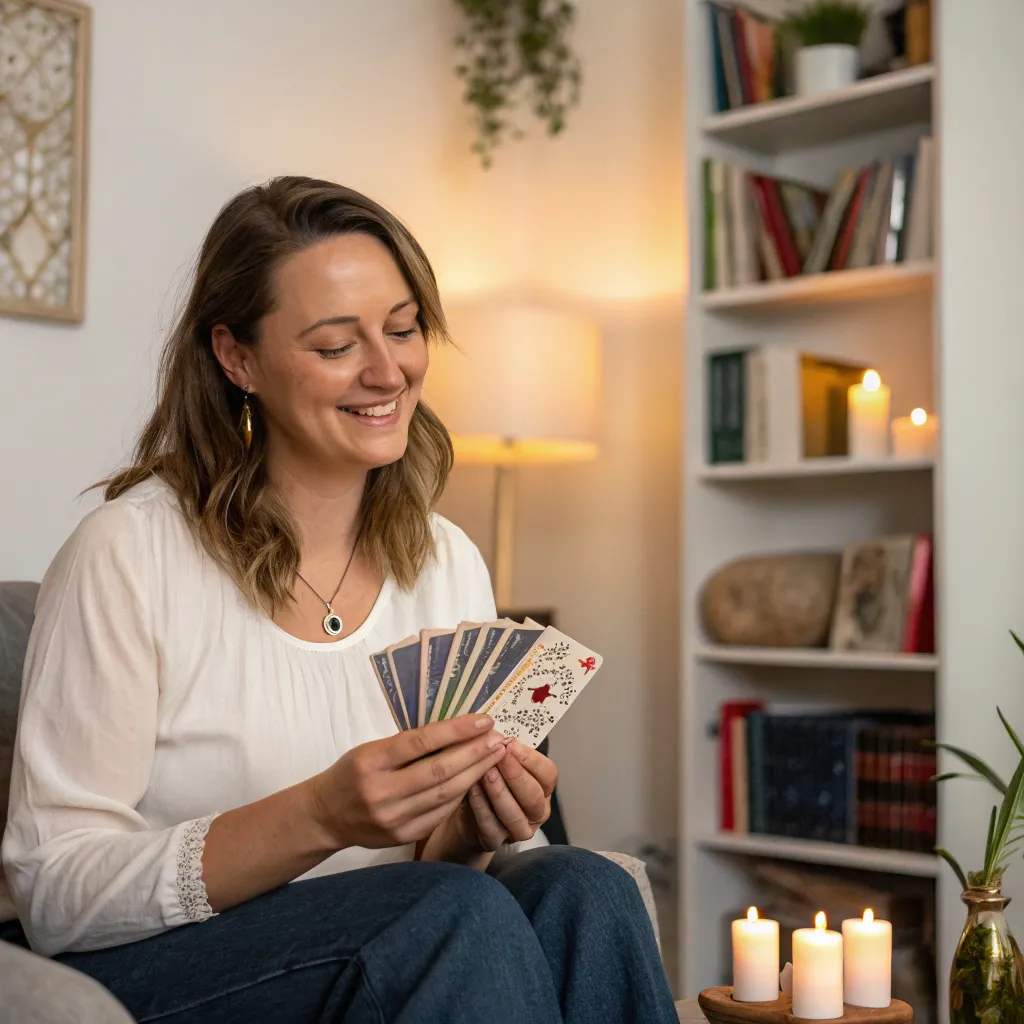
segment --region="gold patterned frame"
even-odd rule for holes
[[[84,315],[86,162],[91,10],[75,0],[0,0],[0,314],[80,323]],[[74,64],[62,67],[62,61],[70,55]]]

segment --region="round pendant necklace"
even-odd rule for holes
[[[338,636],[343,631],[343,619],[332,609],[332,603],[340,590],[350,568],[360,539],[362,530],[361,526],[356,538],[351,552],[340,580],[329,600],[325,600],[296,569],[296,575],[325,606],[327,611],[322,621],[324,631],[331,636]]]

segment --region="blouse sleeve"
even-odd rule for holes
[[[148,937],[172,927],[211,916],[201,872],[203,842],[213,816],[154,831],[135,809],[147,789],[155,753],[160,651],[155,628],[152,577],[154,543],[144,511],[127,502],[105,505],[85,518],[55,558],[41,585],[26,660],[12,775],[9,816],[2,849],[4,871],[31,947],[45,955],[102,948]]]

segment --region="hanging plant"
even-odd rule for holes
[[[579,59],[567,39],[576,16],[576,4],[568,0],[454,0],[465,21],[455,41],[463,59],[455,70],[465,83],[464,100],[471,107],[477,136],[471,149],[479,155],[484,168],[491,166],[493,152],[510,132],[516,139],[524,134],[513,118],[524,93],[534,114],[545,123],[548,135],[555,136],[564,129],[568,110],[578,103],[582,75]]]

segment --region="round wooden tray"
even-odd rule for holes
[[[793,1024],[807,1019],[793,1016],[791,998],[782,994],[778,1000],[771,1002],[736,1002],[731,998],[732,987],[725,986],[706,989],[700,993],[698,1000],[700,1007],[710,1024],[745,1024],[750,1021],[759,1024]],[[913,1024],[913,1010],[907,1003],[893,999],[888,1008],[864,1008],[845,1005],[843,1016],[834,1020],[842,1022],[858,1022],[862,1024]]]

